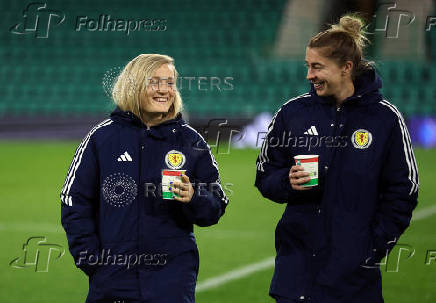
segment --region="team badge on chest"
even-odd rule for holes
[[[364,149],[368,148],[371,144],[372,140],[372,134],[368,131],[364,129],[357,129],[352,135],[351,140],[353,144],[354,147],[360,149]]]
[[[186,159],[184,154],[176,150],[172,150],[168,152],[165,157],[165,162],[167,166],[171,169],[180,169],[185,163]]]

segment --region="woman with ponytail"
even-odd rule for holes
[[[313,37],[309,42],[306,49],[307,78],[310,82],[310,91],[287,102],[278,110],[271,122],[257,161],[256,186],[263,196],[275,202],[287,204],[283,215],[276,228],[276,255],[275,269],[269,293],[278,303],[295,302],[328,303],[383,303],[381,277],[379,265],[382,258],[388,254],[408,226],[418,198],[418,172],[409,134],[402,116],[398,109],[381,95],[382,82],[371,63],[362,58],[367,39],[362,33],[363,21],[352,15],[342,16],[339,23]],[[304,171],[303,166],[293,164],[296,155],[318,159],[313,172]],[[275,143],[283,138],[288,138],[281,144]]]

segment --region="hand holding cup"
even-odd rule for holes
[[[318,155],[298,155],[294,157],[296,165],[292,166],[289,172],[289,179],[291,186],[294,190],[307,190],[313,187],[318,185]]]
[[[295,165],[291,167],[289,174],[289,179],[291,186],[294,190],[308,190],[312,188],[310,187],[305,187],[301,185],[310,181],[309,173],[304,171],[304,168],[300,165]]]

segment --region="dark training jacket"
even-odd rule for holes
[[[182,119],[180,113],[176,118],[148,129],[133,113],[121,111],[117,108],[108,119],[95,126],[82,141],[76,151],[61,193],[61,219],[68,238],[69,248],[77,266],[89,276],[89,290],[87,302],[142,302],[159,303],[194,302],[194,294],[199,263],[196,243],[193,232],[193,225],[206,226],[216,224],[224,213],[228,200],[220,184],[218,166],[207,144],[201,136]],[[173,200],[163,200],[161,190],[162,169],[184,169],[194,188],[194,194],[189,204]],[[177,155],[172,166],[168,164],[169,157]]]
[[[379,262],[395,244],[410,222],[413,209],[417,206],[418,188],[418,173],[409,134],[402,116],[395,106],[383,99],[380,93],[381,80],[373,69],[362,74],[355,82],[355,93],[338,108],[331,97],[319,97],[313,87],[310,92],[290,100],[281,107],[271,121],[257,161],[257,172],[255,184],[264,197],[279,203],[287,203],[285,211],[276,228],[276,255],[275,269],[270,289],[270,296],[287,298],[293,300],[306,299],[314,303],[383,303]],[[294,163],[293,156],[306,154],[319,154],[319,186],[306,191],[296,191],[291,188],[288,176],[290,168]]]

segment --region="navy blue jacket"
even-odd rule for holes
[[[276,228],[276,265],[270,289],[270,296],[294,299],[309,298],[316,303],[382,303],[381,276],[378,263],[395,244],[410,222],[412,212],[417,203],[418,189],[418,173],[408,131],[402,116],[395,106],[383,99],[380,93],[381,81],[374,70],[366,72],[355,81],[355,93],[338,108],[331,97],[318,97],[312,86],[311,92],[290,100],[281,107],[273,118],[257,160],[257,172],[255,184],[264,197],[279,203],[287,203],[285,211]],[[293,156],[304,154],[319,154],[319,186],[306,191],[296,191],[291,188],[288,176],[290,168],[294,163]]]
[[[61,206],[62,223],[67,235],[70,251],[78,267],[89,276],[90,286],[87,302],[113,302],[117,300],[129,302],[194,302],[194,293],[199,264],[197,248],[192,225],[207,226],[215,224],[224,213],[228,200],[220,184],[218,166],[207,144],[201,136],[182,119],[180,113],[176,118],[148,129],[133,113],[121,111],[117,108],[108,119],[95,126],[82,141],[76,151],[61,193]],[[166,154],[172,150],[185,156],[184,166],[177,168],[185,170],[194,188],[194,194],[190,203],[162,199],[161,189],[161,169],[171,169],[166,163]]]

